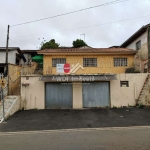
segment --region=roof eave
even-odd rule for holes
[[[130,37],[123,43],[119,46],[122,47],[126,47],[127,46],[133,41],[141,35],[148,29],[146,28],[150,26],[150,24],[146,24],[148,25],[143,26]]]
[[[92,55],[90,54],[95,55],[108,55],[112,54],[110,55],[115,54],[115,55],[117,54],[121,55],[119,54],[136,54],[136,51],[124,51],[122,52],[98,52],[100,53],[96,52],[85,52],[87,53],[83,52],[65,52],[67,53],[63,52],[65,53],[57,52],[46,52],[40,53],[40,52],[37,54],[50,55]]]

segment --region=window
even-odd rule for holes
[[[120,66],[127,66],[127,58],[114,58],[114,65],[115,67]]]
[[[56,67],[57,64],[66,64],[66,58],[52,58],[52,67]]]
[[[136,50],[142,49],[141,48],[141,40],[137,42],[136,45]]]
[[[83,67],[97,67],[97,58],[83,58]]]
[[[129,87],[129,82],[127,81],[120,81],[120,86],[123,87]]]

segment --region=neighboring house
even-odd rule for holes
[[[26,62],[26,60],[24,56],[19,47],[9,47],[8,50],[8,63],[10,64],[19,65],[20,60],[23,59],[24,62]],[[4,73],[4,68],[6,65],[6,47],[0,47],[0,73]]]
[[[21,74],[31,74],[42,73],[42,69],[43,65],[41,63],[41,59],[40,62],[38,58],[41,56],[38,56],[37,51],[39,50],[21,50],[21,51],[26,59],[26,62],[23,61],[23,59],[21,59],[19,64],[22,66]],[[38,59],[35,59],[36,58]]]
[[[137,51],[137,53],[135,57],[135,68],[136,70],[142,72],[140,73],[146,72],[150,72],[150,24],[146,24],[148,25],[143,26],[136,32],[130,37],[122,44],[121,45],[120,47],[125,48],[133,49],[133,50]]]
[[[21,50],[21,51],[26,59],[26,62],[24,62],[23,58],[22,60],[21,58],[20,65],[31,65],[32,60],[32,56],[33,58],[36,54],[37,56],[37,50]]]
[[[119,87],[125,87],[128,93],[131,89],[134,89],[131,83],[129,83],[127,76],[122,75],[117,79],[116,74],[120,74],[125,72],[126,68],[133,67],[134,60],[134,56],[136,52],[130,49],[122,48],[92,48],[84,49],[73,48],[69,49],[50,49],[38,51],[38,54],[43,55],[44,62],[43,67],[43,76],[32,75],[28,75],[22,76],[22,99],[25,105],[25,109],[42,108],[82,108],[101,107],[105,107],[120,106],[120,100],[118,99],[121,95],[117,98],[118,92],[120,90],[124,90]],[[133,95],[135,94],[129,93],[133,96],[125,97],[126,101],[121,104],[123,105],[134,105],[134,100]],[[130,97],[133,98],[130,104]],[[119,102],[112,102],[117,100]],[[127,87],[130,85],[130,88]]]

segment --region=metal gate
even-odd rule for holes
[[[45,101],[46,105],[45,104],[46,108],[51,108],[55,109],[62,108],[72,108],[72,84],[70,83],[46,83],[46,87],[44,88],[46,88],[45,93],[46,91],[45,95],[46,99]]]
[[[104,107],[108,106],[109,108],[110,104],[110,95],[109,86],[109,82],[91,82],[87,83],[83,83],[82,87],[83,89],[83,107]]]

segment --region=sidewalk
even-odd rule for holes
[[[65,129],[84,128],[89,128],[110,127],[118,127],[139,126],[150,126],[150,108],[139,109],[137,108],[130,108],[108,109],[104,109],[100,108],[102,109],[93,109],[71,110],[38,110],[20,111],[15,114],[9,118],[4,123],[0,124],[0,132],[7,132],[26,131],[47,130]]]

